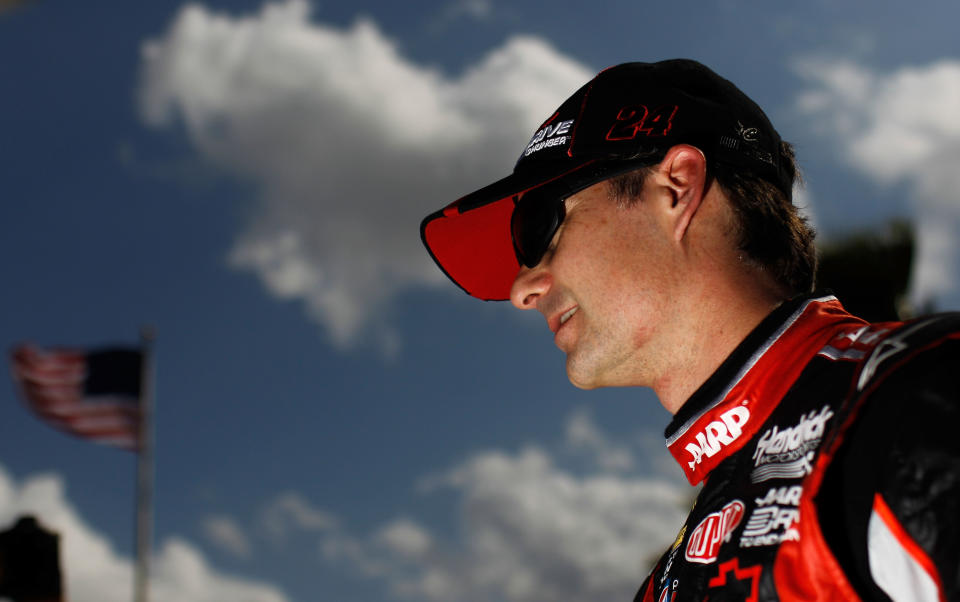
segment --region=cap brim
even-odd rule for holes
[[[557,198],[565,198],[603,179],[656,162],[647,159],[642,161],[602,161],[590,160],[571,167],[569,161],[562,172],[555,167],[534,173],[513,174],[457,200],[446,207],[427,216],[421,223],[421,238],[435,262],[450,279],[471,296],[487,301],[500,301],[509,299],[512,285],[520,268],[511,237],[510,223],[514,208],[514,198],[536,188],[549,184],[556,187]]]
[[[514,207],[514,197],[543,183],[537,177],[520,177],[511,175],[459,199],[446,207],[427,216],[421,223],[421,237],[432,258],[446,275],[468,294],[483,300],[499,301],[508,299],[511,287],[519,268],[510,233],[510,222]]]

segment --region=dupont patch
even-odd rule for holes
[[[685,558],[691,562],[706,564],[716,561],[721,544],[730,541],[732,532],[740,523],[743,517],[745,509],[744,503],[739,500],[732,500],[723,507],[720,511],[711,513],[704,518],[691,534],[685,552]]]

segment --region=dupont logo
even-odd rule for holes
[[[705,564],[713,563],[717,558],[721,544],[730,541],[731,535],[741,521],[745,510],[743,502],[739,500],[733,500],[724,506],[720,511],[711,513],[704,518],[691,534],[685,552],[685,557],[688,561]]]
[[[732,443],[741,435],[744,424],[749,420],[750,412],[746,407],[740,406],[728,410],[721,415],[719,420],[710,422],[703,430],[695,435],[695,440],[685,445],[685,449],[690,453],[691,458],[687,465],[692,471],[705,457],[711,457],[718,453],[723,447]]]

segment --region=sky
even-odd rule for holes
[[[342,602],[447,601],[541,602],[631,598],[654,558],[673,540],[694,494],[664,447],[662,432],[670,417],[648,389],[577,390],[566,380],[562,358],[540,316],[468,298],[433,266],[419,241],[419,219],[456,198],[507,174],[535,128],[573,91],[603,67],[626,61],[689,57],[706,63],[754,97],[797,150],[806,184],[795,196],[826,241],[903,216],[915,225],[919,243],[909,297],[945,310],[960,308],[960,87],[959,6],[953,1],[776,3],[743,0],[597,3],[483,0],[337,1],[73,2],[37,0],[0,3],[0,104],[0,336],[5,349],[22,342],[83,347],[136,343],[142,325],[156,328],[156,498],[152,595],[158,601]],[[60,534],[67,595],[72,602],[128,601],[132,593],[134,454],[65,436],[29,414],[11,384],[0,388],[0,529],[28,512]]]

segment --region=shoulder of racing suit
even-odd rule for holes
[[[927,317],[904,323],[885,335],[863,360],[851,386],[853,393],[839,413],[807,490],[814,495],[818,520],[826,543],[858,595],[866,599],[925,600],[952,600],[960,597],[960,431],[960,312]],[[817,491],[812,491],[819,478],[823,479]]]

